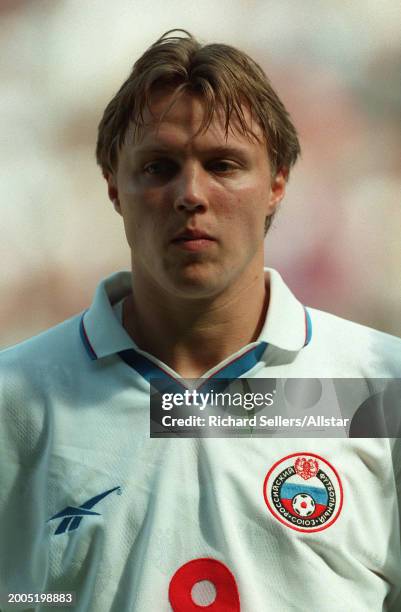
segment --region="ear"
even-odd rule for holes
[[[285,193],[288,176],[288,169],[282,168],[276,172],[274,176],[272,176],[271,181],[270,195],[268,205],[268,209],[267,213],[269,216],[274,214],[279,204],[284,197]]]
[[[104,173],[104,176],[107,182],[108,188],[108,194],[109,198],[113,205],[115,210],[121,215],[121,209],[119,200],[118,191],[115,175],[111,173]]]

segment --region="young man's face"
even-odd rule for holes
[[[203,104],[197,96],[183,94],[159,123],[159,119],[168,106],[172,95],[164,93],[154,96],[151,108],[145,115],[146,125],[135,143],[128,135],[120,153],[116,174],[108,176],[109,196],[123,217],[127,238],[131,249],[135,282],[181,297],[208,298],[220,294],[232,286],[247,287],[262,272],[265,217],[271,215],[284,194],[285,178],[281,171],[272,179],[266,146],[260,126],[252,122],[252,130],[259,137],[259,141],[240,134],[234,121],[226,137],[222,116],[216,114],[207,130],[197,135],[203,116]],[[251,115],[244,109],[247,120],[251,122]]]

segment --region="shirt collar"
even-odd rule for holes
[[[116,273],[103,280],[97,287],[92,304],[82,317],[81,322],[81,337],[87,351],[92,359],[97,359],[129,349],[139,349],[125,330],[113,309],[113,305],[130,293],[131,289],[131,276],[130,272],[125,271]],[[309,342],[311,331],[310,318],[305,308],[295,297],[286,285],[278,272],[269,268],[265,268],[266,283],[270,283],[270,297],[268,310],[263,328],[257,342],[263,342],[288,351],[298,351]]]
[[[128,348],[137,348],[135,344],[122,325],[113,309],[113,305],[129,294],[132,289],[131,284],[131,274],[127,271],[123,271],[114,274],[101,281],[96,290],[91,306],[84,314],[81,320],[81,337],[88,352],[92,359],[96,359],[117,353]]]
[[[261,332],[259,339],[284,350],[289,351],[298,351],[308,344],[311,338],[311,322],[309,314],[305,307],[299,302],[285,283],[280,275],[276,270],[269,268],[265,268],[265,272],[266,284],[270,284],[270,296],[268,309],[264,325]]]

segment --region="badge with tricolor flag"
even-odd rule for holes
[[[310,453],[294,453],[279,460],[269,469],[264,482],[264,497],[267,507],[275,518],[283,524],[298,531],[307,532],[316,532],[327,528],[335,522],[340,514],[343,503],[343,490],[340,477],[336,469],[323,457]]]

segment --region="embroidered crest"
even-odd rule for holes
[[[275,518],[283,524],[295,530],[307,533],[324,530],[334,523],[340,514],[343,502],[343,491],[340,478],[334,467],[325,459],[312,453],[296,453],[285,457],[275,463],[267,473],[264,483],[264,497],[267,507]]]
[[[308,459],[305,457],[298,457],[296,460],[294,465],[296,473],[300,476],[305,480],[310,478],[316,476],[319,468],[318,463],[316,460],[310,458]]]

